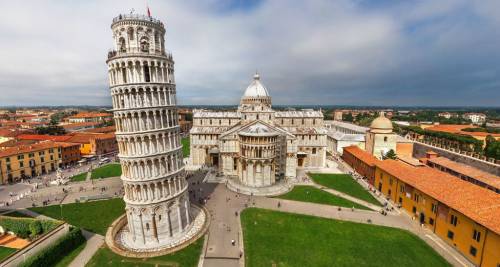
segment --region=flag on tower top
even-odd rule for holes
[[[148,5],[147,8],[147,13],[148,17],[151,17],[151,13]]]

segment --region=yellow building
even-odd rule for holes
[[[10,182],[14,182],[24,177],[30,177],[50,172],[56,170],[61,162],[61,146],[51,141],[42,142],[30,145],[23,145],[6,149],[0,151],[0,180],[2,184]]]
[[[500,196],[492,191],[467,182],[451,175],[426,166],[415,167],[396,160],[385,160],[376,163],[375,178],[374,186],[394,202],[398,204],[422,224],[431,229],[434,233],[456,249],[473,263],[478,266],[500,266]]]

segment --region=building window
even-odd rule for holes
[[[384,137],[384,142],[387,142],[388,138],[386,137]]]
[[[10,163],[10,158],[8,156],[6,159],[7,164],[9,161]]]
[[[432,212],[436,214],[437,214],[437,210],[438,206],[437,204],[432,204]]]
[[[472,256],[476,256],[477,252],[477,249],[475,247],[471,246],[470,249],[470,251],[469,251]]]
[[[22,168],[24,167],[24,162],[21,161],[19,164],[21,169]]]
[[[29,153],[29,158],[30,158],[34,157],[34,153]]]
[[[477,241],[478,242],[480,242],[481,234],[482,233],[474,229],[473,234],[473,239]]]
[[[316,154],[316,148],[312,148],[312,154]]]
[[[19,160],[24,159],[24,155],[18,155],[17,158]]]
[[[458,220],[457,216],[453,215],[451,215],[450,220],[450,224],[452,224],[452,225],[456,226],[457,222],[457,218]]]
[[[434,225],[434,219],[433,218],[429,218],[429,223],[430,225]]]
[[[454,233],[452,231],[448,231],[447,236],[449,239],[453,240],[454,236]]]
[[[391,178],[389,178],[389,185],[392,185],[393,183],[393,179]]]

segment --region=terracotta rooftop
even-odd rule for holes
[[[104,127],[96,128],[84,130],[83,132],[100,133],[114,133],[116,130],[115,126],[108,126]]]
[[[375,166],[376,163],[380,161],[375,157],[369,153],[355,145],[351,145],[343,148],[343,151],[347,151],[348,152],[365,163],[370,166]]]
[[[68,140],[71,136],[65,135],[58,136],[46,135],[27,134],[23,134],[18,136],[17,135],[17,139],[22,140],[47,140],[60,142],[64,142]]]
[[[25,153],[34,152],[51,148],[59,147],[59,145],[54,142],[50,141],[44,141],[35,144],[29,145],[23,145],[5,149],[4,150],[0,150],[0,157],[4,157],[16,155],[23,153]]]
[[[459,179],[451,175],[429,167],[413,167],[398,161],[388,159],[380,162],[376,163],[376,167],[386,172],[407,184],[412,186],[442,203],[466,216],[498,234],[500,234],[500,197],[495,192]]]
[[[429,127],[426,128],[426,130],[434,131],[451,133],[464,135],[485,137],[486,136],[491,135],[495,137],[500,137],[500,134],[489,133],[485,132],[472,132],[462,131],[463,129],[468,128],[475,128],[475,126],[469,125],[460,125],[446,124],[442,124],[440,125],[436,125]]]
[[[68,118],[88,118],[105,117],[112,117],[112,114],[110,113],[79,113],[75,115],[74,115]]]
[[[456,162],[444,157],[438,157],[436,158],[428,159],[427,162],[431,162],[438,165],[445,167],[453,171],[470,177],[489,185],[500,189],[500,177],[483,171],[479,169],[475,168],[471,166]]]

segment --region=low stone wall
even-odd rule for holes
[[[18,266],[27,259],[32,256],[36,254],[41,250],[49,246],[63,236],[69,232],[69,225],[65,223],[60,225],[51,231],[43,235],[39,238],[34,241],[24,248],[20,250],[6,258],[0,263],[0,267],[13,267]]]
[[[177,246],[169,248],[156,251],[139,252],[128,250],[119,245],[115,242],[115,238],[118,232],[126,225],[127,221],[126,214],[122,215],[117,219],[108,227],[105,238],[106,245],[116,254],[126,257],[135,258],[145,258],[161,256],[173,253],[182,249],[188,246],[193,243],[201,237],[206,233],[209,227],[210,221],[210,216],[208,211],[205,207],[197,206],[199,205],[190,204],[201,210],[199,211],[204,212],[206,217],[205,222],[201,230],[195,235],[191,238],[185,242]]]
[[[500,176],[500,165],[469,156],[461,154],[448,150],[441,148],[418,142],[414,142],[413,157],[418,158],[422,158],[426,156],[426,152],[430,150],[435,152],[441,156],[445,157],[457,162],[472,166],[483,171],[499,176]]]

